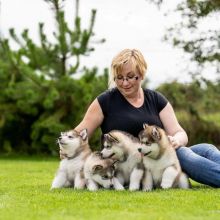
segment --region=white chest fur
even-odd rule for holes
[[[65,171],[67,174],[67,179],[71,181],[73,181],[76,175],[76,173],[78,173],[82,170],[84,162],[81,157],[76,157],[78,158],[70,159],[65,159],[62,161],[61,162],[60,166],[60,170],[65,170]]]
[[[148,157],[144,157],[143,161],[145,168],[149,170],[151,172],[153,179],[155,185],[156,183],[156,185],[160,183],[162,178],[163,173],[166,168],[175,164],[175,158],[174,158],[170,155],[165,153],[163,156],[158,159],[152,159]]]
[[[118,164],[118,171],[122,173],[123,177],[124,177],[125,183],[129,183],[130,177],[131,174],[133,170],[137,165],[137,164],[141,162],[141,158],[139,154],[140,153],[135,153],[137,154],[130,155],[125,162],[119,163]]]

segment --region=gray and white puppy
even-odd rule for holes
[[[144,124],[143,126],[144,130],[139,133],[139,137],[140,141],[144,143],[138,150],[143,157],[143,161],[145,168],[145,173],[143,181],[143,191],[150,191],[154,188],[161,188],[165,189],[170,188],[189,188],[190,186],[188,178],[186,174],[182,172],[179,161],[176,154],[175,150],[172,146],[164,130],[154,125],[150,126],[151,125]]]
[[[83,173],[83,169],[85,162],[87,158],[91,153],[91,150],[89,146],[88,141],[87,129],[83,129],[82,131],[78,132],[74,130],[71,130],[67,132],[61,133],[61,135],[58,140],[58,143],[60,148],[60,152],[63,158],[60,163],[59,168],[55,177],[52,183],[51,189],[57,188],[68,187],[73,187],[77,189],[83,189],[85,186],[85,179]]]
[[[102,159],[101,156],[100,152],[93,152],[87,159],[84,166],[84,175],[86,180],[86,184],[89,191],[94,191],[98,190],[100,186],[105,188],[107,189],[112,188],[118,190],[123,190],[123,187],[115,176],[115,161],[111,159]]]
[[[138,148],[142,147],[139,140],[133,136],[125,132],[117,130],[114,130],[104,135],[102,141],[103,149],[101,152],[103,158],[111,158],[118,161],[117,166],[116,172],[116,176],[120,182],[124,186],[129,185],[129,190],[133,191],[140,189],[140,185],[143,175],[144,170],[143,169],[142,159],[140,153],[139,155]]]

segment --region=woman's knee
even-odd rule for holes
[[[177,154],[177,156],[180,162],[181,166],[187,166],[191,164],[197,164],[201,159],[202,158],[188,147],[181,147],[179,148],[178,148],[176,152]]]
[[[201,143],[203,144],[199,144],[191,146],[190,149],[194,152],[200,155],[203,155],[207,153],[205,152],[212,151],[218,151],[218,148],[215,146],[211,144],[205,143]]]
[[[176,151],[176,152],[178,159],[186,158],[191,152],[192,152],[190,148],[183,146],[181,147],[179,147]]]

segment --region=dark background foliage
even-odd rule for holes
[[[49,3],[54,13],[57,29],[54,35],[54,42],[52,43],[48,40],[44,30],[44,24],[40,23],[38,28],[39,32],[40,44],[36,44],[29,36],[28,30],[24,30],[20,37],[17,35],[14,29],[9,30],[10,34],[10,39],[0,38],[0,140],[0,152],[9,153],[25,153],[29,154],[44,153],[53,155],[57,155],[58,149],[56,145],[56,140],[61,131],[65,131],[74,128],[82,119],[87,108],[94,98],[107,89],[108,73],[108,69],[100,70],[96,67],[90,69],[80,66],[80,60],[81,56],[88,56],[94,49],[91,40],[94,37],[93,28],[95,20],[96,11],[92,9],[91,14],[90,23],[87,29],[82,29],[81,24],[81,19],[78,14],[78,5],[79,1],[76,1],[76,10],[74,20],[74,26],[70,27],[65,20],[65,15],[63,9],[63,1],[57,0],[44,0]],[[212,82],[201,77],[199,78],[192,78],[192,83],[184,84],[175,81],[162,84],[156,89],[162,93],[169,99],[175,110],[180,123],[187,132],[189,136],[189,144],[194,144],[204,142],[208,142],[220,146],[220,81]],[[100,145],[100,129],[93,136],[90,142],[93,149],[99,149]],[[204,57],[201,53],[201,59],[195,56],[196,50],[193,46],[191,51],[185,51],[192,54],[192,59],[201,64],[204,63]],[[178,10],[184,11],[187,7],[191,10],[198,8],[197,1],[192,1],[195,5],[189,4],[184,4]],[[207,57],[206,62],[216,62],[219,66],[219,55],[214,56],[207,53]],[[10,47],[9,40],[12,40],[19,45],[19,49],[15,50]],[[184,42],[178,39],[178,44],[173,45],[185,47],[183,44],[188,45],[189,42]],[[200,19],[202,11],[191,15],[195,19]],[[212,12],[214,6],[213,5],[207,8]],[[174,34],[175,30],[169,29],[170,33]],[[219,10],[219,5],[217,4],[215,10]],[[212,42],[216,42],[216,38],[212,38]],[[156,3],[162,4],[163,0]],[[205,9],[203,13],[209,13]],[[105,42],[101,38],[100,43]],[[213,59],[207,59],[212,56]]]
[[[186,131],[189,137],[189,141],[188,145],[190,145],[207,142],[220,146],[220,101],[220,83],[219,81],[215,83],[204,79],[195,80],[188,84],[184,84],[174,81],[170,83],[165,83],[159,86],[157,90],[159,91],[167,97],[173,106],[176,112],[177,117],[179,121],[182,126]]]

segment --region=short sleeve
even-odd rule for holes
[[[156,100],[158,113],[160,113],[161,110],[167,105],[168,101],[166,97],[159,92],[154,93],[156,94],[156,98],[155,96]]]

